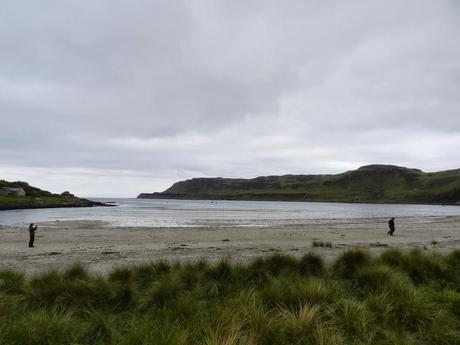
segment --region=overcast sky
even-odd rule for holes
[[[54,192],[69,190],[81,196],[135,196],[141,192],[162,191],[175,181],[201,176],[246,177],[292,173],[336,173],[373,163],[388,163],[434,171],[460,167],[460,0],[310,1],[245,1],[59,0],[24,1],[18,0],[0,0],[0,179],[21,180]]]

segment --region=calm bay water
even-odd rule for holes
[[[98,198],[97,200],[117,203],[117,207],[71,208],[0,211],[0,225],[25,224],[32,222],[63,220],[100,220],[107,221],[115,226],[181,227],[200,226],[263,226],[353,222],[357,218],[370,218],[409,217],[443,216],[452,215],[460,216],[460,207],[454,206],[422,205],[362,204],[299,202],[241,201],[168,200],[128,199],[106,199]]]

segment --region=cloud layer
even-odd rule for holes
[[[146,1],[52,1],[28,2],[5,0],[0,3],[0,178],[25,180],[56,192],[70,189],[82,195],[133,196],[140,192],[163,190],[176,180],[198,176],[251,177],[270,174],[338,172],[370,163],[392,163],[431,171],[460,167],[460,44],[460,4],[455,0],[369,1]]]

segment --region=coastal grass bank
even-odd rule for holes
[[[278,255],[258,258],[247,264],[235,264],[224,260],[213,264],[203,261],[192,263],[169,263],[160,261],[138,266],[117,268],[107,275],[94,275],[78,264],[59,271],[52,271],[29,277],[14,271],[4,270],[0,272],[0,344],[165,344],[227,344],[357,344],[460,344],[460,250],[441,255],[417,250],[405,252],[392,248],[375,257],[366,251],[354,249],[341,254],[332,264],[325,264],[319,256],[309,253],[300,258]]]

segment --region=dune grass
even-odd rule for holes
[[[320,257],[310,253],[300,258],[281,255],[259,258],[248,264],[235,264],[224,260],[215,264],[205,262],[173,264],[161,261],[134,267],[119,267],[106,276],[90,275],[83,266],[75,265],[60,272],[48,272],[30,278],[13,271],[0,271],[0,345],[15,344],[168,344],[243,345],[260,344],[378,344],[460,344],[460,249],[447,255],[428,254],[417,250],[406,252],[393,249],[384,252],[379,256],[372,256],[366,251],[355,249],[343,254],[329,265],[325,265]]]
[[[316,240],[312,242],[312,246],[315,247],[321,247],[332,248],[333,246],[331,242],[325,241],[318,241]]]

